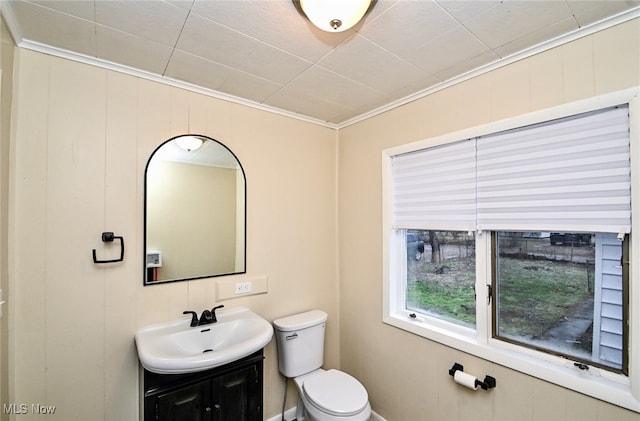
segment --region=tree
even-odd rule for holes
[[[441,259],[440,250],[440,241],[437,235],[436,231],[429,230],[429,243],[431,247],[431,263],[440,263]]]

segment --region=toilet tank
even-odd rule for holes
[[[319,310],[310,311],[278,319],[273,321],[276,333],[276,338],[278,349],[278,364],[280,372],[286,377],[293,378],[313,371],[321,367],[323,363],[324,341],[325,328],[328,314]]]

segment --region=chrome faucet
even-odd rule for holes
[[[190,327],[194,327],[217,322],[216,310],[224,307],[224,305],[215,306],[212,310],[205,309],[202,313],[199,320],[196,311],[183,311],[183,314],[191,314],[192,318],[190,323]]]

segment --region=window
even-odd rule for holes
[[[588,233],[498,232],[493,236],[495,262],[493,281],[495,295],[493,336],[503,340],[567,357],[583,363],[599,365],[618,372],[626,372],[627,340],[624,312],[626,305],[623,292],[628,288],[621,263],[625,242],[618,240],[615,234]]]
[[[640,295],[630,296],[629,258],[634,242],[631,227],[631,179],[631,170],[637,165],[630,144],[637,139],[636,129],[629,117],[637,108],[637,90],[522,117],[390,149],[383,154],[384,186],[385,322],[471,354],[485,358],[578,391],[640,412],[640,370],[631,350],[640,349],[640,330],[630,317],[640,305]]]
[[[434,316],[470,328],[475,328],[476,315],[475,298],[475,238],[467,232],[446,231],[418,231],[408,230],[407,235],[407,269],[406,292],[406,309]],[[419,254],[413,251],[416,247],[421,248],[424,252]]]

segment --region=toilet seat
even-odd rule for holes
[[[360,382],[346,373],[332,369],[327,371],[313,376],[303,382],[303,388],[305,396],[310,403],[321,411],[335,416],[346,417],[358,414],[364,410],[368,404],[368,395],[366,390]]]

